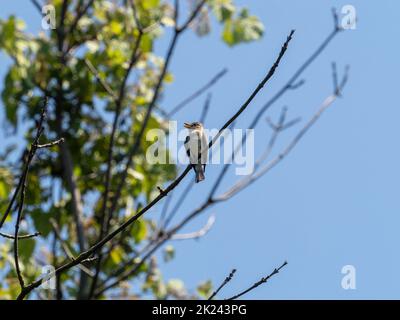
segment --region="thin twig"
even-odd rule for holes
[[[271,273],[267,276],[262,278],[257,282],[247,289],[225,300],[234,300],[253,290],[259,286],[267,282],[270,278],[279,273],[281,269],[287,265],[288,264],[286,261],[279,267],[274,269],[272,273]]]
[[[50,218],[50,222],[51,224],[56,237],[57,237],[65,254],[71,261],[75,260],[75,258],[71,250],[68,245],[62,237],[61,235],[61,231],[57,222],[52,218]],[[77,265],[81,270],[87,274],[92,277],[94,276],[93,272],[87,268],[82,264]]]
[[[299,88],[305,84],[305,80],[303,79],[299,80],[297,83],[289,84],[288,88],[291,90],[295,90]]]
[[[175,234],[171,236],[171,240],[180,240],[197,239],[202,237],[208,233],[214,224],[216,219],[215,215],[211,215],[208,220],[206,224],[199,230],[194,232],[182,234]]]
[[[22,291],[24,290],[25,286],[24,280],[21,271],[19,261],[19,252],[18,243],[20,238],[18,232],[19,234],[20,223],[22,218],[25,198],[25,193],[29,168],[37,149],[38,142],[44,130],[43,125],[44,120],[46,116],[47,100],[46,98],[45,105],[41,112],[39,121],[37,125],[36,134],[33,142],[30,147],[26,160],[24,172],[21,178],[21,188],[20,195],[19,204],[15,226],[14,241],[14,259],[16,271],[19,283]]]
[[[165,201],[161,212],[159,222],[158,224],[161,228],[162,229],[165,224],[165,219],[167,215],[167,213],[170,203],[172,199],[173,192],[172,191]]]
[[[32,4],[33,4],[40,14],[42,14],[42,5],[36,0],[31,0]]]
[[[8,216],[12,209],[16,199],[22,186],[23,182],[23,180],[21,176],[17,185],[17,186],[14,191],[13,195],[3,216],[0,222],[0,230]],[[22,175],[23,176],[25,173],[22,174]],[[24,169],[27,170],[27,168]]]
[[[194,9],[189,17],[184,24],[180,27],[176,27],[176,29],[178,32],[182,32],[184,30],[188,28],[191,23],[195,18],[205,4],[207,0],[201,0],[198,4]]]
[[[20,240],[32,238],[36,237],[42,234],[40,232],[36,232],[32,234],[23,235],[19,235],[18,238]],[[5,238],[11,239],[15,239],[15,236],[8,234],[0,232],[0,236],[1,236]]]
[[[117,101],[118,98],[115,92],[111,88],[101,77],[98,71],[97,70],[90,61],[90,60],[85,58],[84,61],[86,65],[89,70],[95,77],[99,83],[107,93],[111,96],[114,101]]]
[[[257,160],[254,167],[253,172],[255,172],[260,165],[269,157],[273,149],[277,139],[280,134],[284,131],[288,129],[296,124],[301,120],[299,117],[294,119],[287,122],[286,121],[287,107],[283,107],[281,113],[279,120],[277,124],[274,124],[270,118],[267,118],[267,122],[273,131],[267,147],[263,154]]]
[[[64,138],[61,138],[57,140],[49,143],[44,144],[40,144],[36,145],[36,147],[37,149],[48,148],[59,145],[60,144],[64,142]]]
[[[333,84],[334,92],[337,93],[338,93],[337,91],[339,87],[337,71],[337,67],[335,62],[332,62],[332,74]]]
[[[236,271],[236,269],[233,269],[230,274],[226,277],[222,284],[219,286],[217,290],[212,293],[212,294],[208,299],[208,300],[212,300],[219,292],[219,291],[231,281]]]
[[[137,10],[135,5],[134,0],[130,0],[130,4],[133,12],[133,16],[136,26],[139,31],[139,33],[143,33],[143,28],[141,24],[139,19]]]
[[[210,106],[212,97],[212,95],[213,94],[209,93],[206,98],[202,112],[200,118],[200,122],[204,124],[208,113],[209,111]]]

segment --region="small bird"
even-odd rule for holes
[[[184,143],[186,151],[195,172],[196,176],[195,182],[197,183],[205,179],[204,173],[206,164],[208,157],[208,143],[207,138],[204,132],[203,125],[199,122],[195,122],[191,123],[184,123],[185,128],[189,129],[189,134],[186,138]]]

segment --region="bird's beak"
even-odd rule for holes
[[[190,127],[191,129],[191,124],[190,123],[186,123],[185,121],[184,126],[184,127],[189,129]]]

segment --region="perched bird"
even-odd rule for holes
[[[208,143],[207,138],[204,132],[203,125],[199,122],[194,122],[192,123],[184,123],[184,127],[189,130],[189,134],[186,138],[184,145],[188,156],[195,172],[196,176],[196,183],[205,180],[204,172],[208,156]]]

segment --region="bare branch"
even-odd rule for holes
[[[21,178],[21,187],[19,203],[18,211],[15,225],[14,242],[14,259],[16,271],[19,283],[22,291],[24,290],[25,286],[24,280],[21,271],[19,261],[19,256],[18,243],[20,238],[18,232],[19,234],[20,223],[22,218],[25,198],[25,193],[29,168],[37,149],[38,142],[44,130],[43,125],[44,120],[46,116],[47,100],[46,98],[45,105],[41,112],[39,121],[37,125],[36,134],[33,142],[30,147],[26,160],[25,167],[23,174]]]
[[[197,239],[202,237],[208,233],[214,224],[215,222],[215,215],[211,215],[208,220],[206,224],[199,230],[195,232],[183,234],[175,234],[171,236],[171,240],[180,240]]]
[[[20,240],[32,238],[41,235],[41,233],[40,232],[36,232],[32,234],[23,235],[19,235],[18,238]],[[0,232],[0,236],[1,236],[8,239],[15,239],[15,236],[8,234]]]
[[[143,33],[143,28],[141,24],[139,19],[137,10],[135,5],[134,0],[130,0],[130,5],[132,9],[133,13],[133,16],[137,29],[138,27],[139,33]]]
[[[266,149],[256,162],[253,171],[254,173],[262,163],[263,162],[269,157],[273,149],[279,134],[292,126],[299,122],[300,120],[301,119],[297,118],[286,123],[285,124],[286,119],[287,109],[285,106],[284,108],[282,108],[281,114],[279,120],[277,124],[274,124],[270,118],[267,118],[267,122],[273,131],[273,134],[272,134]]]
[[[217,290],[212,293],[212,294],[208,299],[208,300],[212,300],[219,292],[219,291],[231,281],[236,271],[236,269],[233,269],[230,274],[226,277],[222,284],[219,286]]]
[[[181,32],[188,28],[191,23],[195,18],[205,4],[207,0],[201,0],[198,4],[194,9],[184,24],[180,27],[176,27],[176,31],[179,32]]]
[[[116,94],[111,88],[101,77],[98,71],[88,59],[84,59],[84,61],[89,70],[95,77],[99,83],[107,93],[111,96],[114,101],[116,101],[118,98]]]
[[[172,199],[173,192],[171,192],[169,196],[167,198],[164,203],[164,205],[161,212],[159,223],[160,228],[162,229],[165,224],[165,219],[167,215],[168,208]]]
[[[50,222],[52,226],[54,232],[61,245],[62,248],[67,257],[72,261],[76,259],[75,258],[71,250],[68,245],[63,238],[62,238],[60,229],[57,222],[52,218],[50,218]],[[84,264],[79,264],[78,266],[81,270],[87,274],[92,277],[94,276],[94,273],[83,265]]]
[[[267,282],[270,278],[279,273],[281,269],[287,265],[288,263],[285,261],[281,266],[275,269],[274,270],[272,273],[267,276],[262,278],[257,282],[252,285],[252,286],[236,295],[233,296],[227,299],[228,300],[234,300],[253,290],[259,286]]]
[[[178,32],[178,24],[180,12],[179,4],[179,0],[174,0],[174,14],[173,18],[175,23],[175,32]]]
[[[333,7],[332,10],[332,14],[334,23],[334,27],[336,30],[340,30],[339,19],[336,9],[336,8]]]
[[[40,144],[36,145],[36,148],[39,149],[44,148],[48,148],[59,145],[60,144],[64,142],[64,138],[61,138],[57,140],[49,143],[44,144]]]
[[[36,0],[31,0],[32,4],[33,4],[40,14],[42,14],[42,5]]]
[[[291,90],[295,90],[299,88],[305,84],[305,80],[303,79],[300,80],[296,83],[290,84],[288,88]]]
[[[336,62],[332,62],[332,71],[333,87],[334,88],[333,92],[338,93],[339,84],[338,82],[337,69]]]
[[[205,123],[205,120],[207,116],[209,109],[211,103],[212,95],[210,92],[207,96],[206,101],[205,101],[201,116],[200,117],[200,121],[201,123]]]

